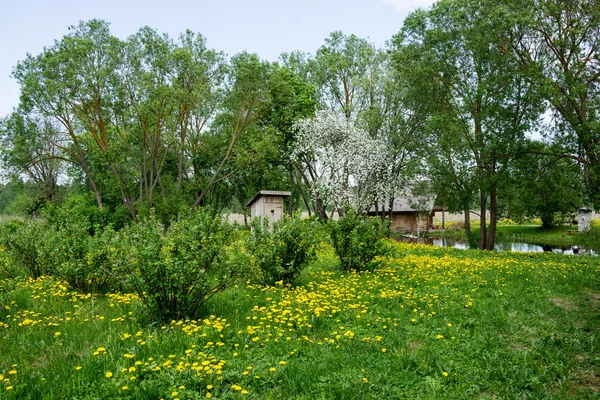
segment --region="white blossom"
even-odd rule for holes
[[[311,194],[325,201],[336,209],[351,207],[360,212],[366,212],[376,199],[391,198],[396,185],[389,163],[390,156],[383,141],[371,138],[367,132],[357,127],[343,116],[326,112],[319,112],[314,119],[302,119],[295,124],[296,138],[295,146],[291,153],[291,158],[303,165],[305,175],[311,177]]]

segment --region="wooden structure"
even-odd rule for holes
[[[292,192],[284,191],[260,190],[246,205],[246,207],[251,207],[251,217],[268,217],[270,224],[280,219],[284,213],[284,198],[290,196]]]
[[[578,231],[581,232],[587,232],[590,230],[592,217],[593,209],[583,206],[585,207],[580,208],[579,210],[578,227]]]
[[[414,204],[409,198],[395,198],[391,212],[391,220],[390,229],[394,232],[420,232],[427,231],[433,227],[433,219],[436,212],[440,211],[444,211],[444,208],[435,206],[432,199],[419,207]],[[390,216],[389,206],[385,206],[381,207],[376,211],[374,206],[366,213],[371,216],[382,216],[380,215]]]

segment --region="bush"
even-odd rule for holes
[[[6,258],[6,264],[1,272],[4,277],[28,276],[37,279],[42,275],[51,275],[47,242],[47,233],[49,229],[47,222],[39,220],[27,220],[25,221],[13,220],[3,224],[0,228],[0,245],[4,250]]]
[[[110,262],[109,253],[114,240],[114,232],[109,226],[102,231],[98,229],[94,238],[89,233],[90,228],[88,221],[83,220],[78,222],[72,221],[50,233],[48,242],[48,252],[52,251],[53,255],[50,260],[53,275],[67,282],[74,288],[84,293],[99,292],[103,293],[117,289],[117,283],[110,270]]]
[[[276,282],[293,283],[307,265],[314,259],[317,242],[315,234],[315,222],[311,219],[302,221],[298,213],[294,217],[285,216],[269,227],[269,220],[265,218],[256,218],[251,221],[252,231],[246,246],[251,257],[251,264],[256,267],[257,274],[256,278],[261,284],[272,285]]]
[[[389,234],[389,222],[384,222],[378,217],[362,217],[351,210],[343,217],[336,221],[330,221],[330,234],[333,246],[336,254],[339,257],[341,266],[345,271],[356,270],[360,271],[373,268],[377,265],[375,258],[384,255],[387,250],[387,246],[384,240]]]
[[[237,277],[239,265],[231,254],[231,246],[235,239],[235,229],[217,215],[212,215],[201,209],[199,209],[189,215],[172,223],[168,233],[163,235],[163,227],[153,215],[121,230],[116,237],[117,248],[111,252],[112,263],[116,273],[121,278],[126,290],[136,292],[154,320],[167,321],[186,317],[195,318],[204,303],[214,295],[223,290]]]

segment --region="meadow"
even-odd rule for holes
[[[3,279],[0,284],[0,399],[70,398],[75,399],[239,399],[396,399],[597,398],[600,392],[600,266],[598,257],[468,251],[389,242],[390,250],[377,269],[363,272],[341,272],[331,246],[320,244],[317,261],[304,271],[296,285],[259,286],[243,280],[209,300],[200,319],[156,323],[145,318],[138,296],[125,293],[99,295],[78,293],[53,277]]]

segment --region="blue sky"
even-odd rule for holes
[[[69,25],[75,25],[81,20],[97,18],[110,22],[112,34],[124,39],[146,25],[175,37],[187,29],[200,33],[207,38],[209,47],[223,51],[230,56],[244,50],[257,53],[261,58],[273,61],[277,59],[280,53],[298,50],[313,53],[320,47],[330,32],[337,30],[369,39],[378,46],[384,46],[385,42],[400,30],[404,18],[412,9],[429,7],[434,0],[306,0],[302,1],[274,0],[256,0],[252,1],[232,0],[195,1],[117,0],[89,1],[62,0],[0,0],[0,117],[9,113],[18,103],[19,87],[10,76],[12,68],[29,53],[37,54],[67,33]]]

